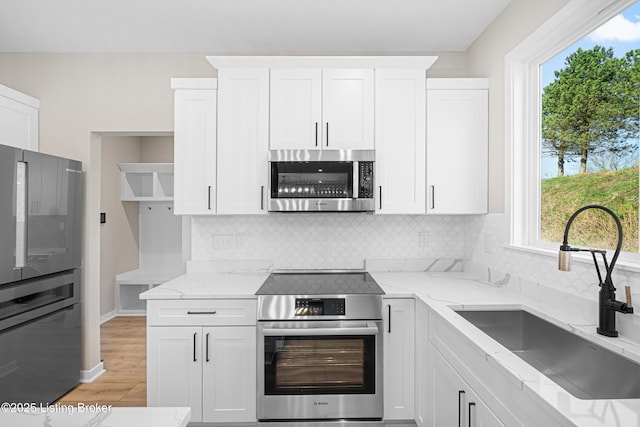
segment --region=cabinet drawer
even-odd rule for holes
[[[207,300],[148,300],[147,305],[147,326],[156,326],[192,325],[197,326],[236,326],[240,325],[255,326],[256,322],[257,301],[253,299],[209,299]]]

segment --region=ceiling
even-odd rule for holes
[[[422,53],[466,50],[512,0],[0,0],[0,52],[204,52],[214,54],[277,54],[298,53],[317,54],[340,53]]]

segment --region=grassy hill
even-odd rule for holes
[[[636,167],[615,171],[609,171],[554,178],[543,180],[541,185],[542,199],[541,205],[542,239],[546,241],[562,242],[565,225],[571,214],[581,207],[590,204],[598,204],[608,207],[620,217],[623,227],[623,251],[638,252],[638,217],[639,171]],[[617,241],[617,233],[615,224],[609,215],[598,210],[589,210],[580,214],[573,223],[569,236],[569,242],[574,245],[589,247],[614,248]]]

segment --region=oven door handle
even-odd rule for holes
[[[351,335],[377,335],[379,332],[378,327],[374,325],[375,326],[359,327],[348,327],[326,328],[307,328],[303,329],[299,328],[263,328],[261,333],[265,336],[307,336],[330,335],[348,336]]]

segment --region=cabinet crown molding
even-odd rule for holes
[[[0,96],[4,97],[23,104],[34,108],[38,110],[40,101],[39,100],[28,95],[18,91],[6,86],[0,84]]]
[[[207,60],[215,69],[226,68],[348,68],[366,68],[370,69],[391,68],[399,68],[404,69],[415,68],[428,70],[438,58],[437,56],[206,56]]]

